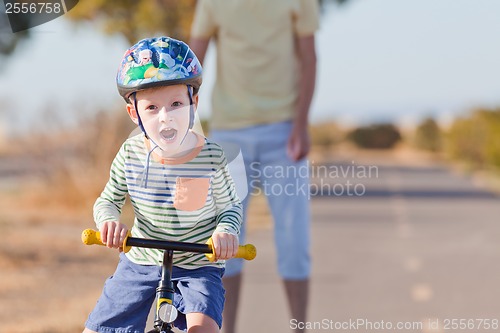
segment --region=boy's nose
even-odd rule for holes
[[[170,115],[166,108],[167,107],[162,107],[159,111],[159,112],[160,121],[166,122],[170,120]]]

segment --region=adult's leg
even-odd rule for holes
[[[286,293],[289,304],[290,314],[291,312],[291,318],[297,320],[297,322],[306,322],[308,305],[309,297],[309,279],[295,280],[283,280]],[[305,332],[304,328],[301,329],[297,328],[293,331],[299,333]]]
[[[243,219],[239,237],[240,244],[244,244],[246,236],[246,219],[248,206],[252,190],[256,185],[255,180],[259,179],[255,173],[256,167],[251,164],[255,162],[256,151],[253,146],[255,137],[252,129],[240,129],[242,130],[214,131],[211,134],[211,139],[222,146],[229,161],[229,170],[235,182],[238,194],[243,206]],[[234,333],[236,329],[241,287],[243,279],[242,273],[243,263],[243,259],[232,259],[226,262],[225,274],[223,278],[224,287],[226,291],[225,298],[225,304],[223,314],[223,331],[226,333]],[[229,151],[230,155],[235,155],[235,150],[241,153],[240,160],[231,156],[227,156]],[[241,173],[241,161],[244,164],[245,172]],[[246,191],[240,189],[246,185]],[[231,161],[235,161],[234,165]]]
[[[291,318],[304,323],[306,318],[309,294],[310,257],[310,223],[309,200],[309,174],[308,169],[309,165],[307,160],[296,162],[291,161],[286,154],[286,144],[292,125],[288,123],[281,123],[275,125],[270,135],[269,142],[266,146],[267,152],[260,155],[266,177],[261,180],[274,220],[274,234],[277,251],[278,269],[283,281],[290,310]],[[296,332],[303,332],[303,330],[296,330]]]
[[[236,332],[237,319],[242,281],[243,281],[242,268],[243,264],[241,259],[232,259],[226,262],[226,273],[222,280],[226,291],[225,298],[225,304],[223,312],[223,331],[226,333],[232,333]],[[246,227],[246,218],[249,200],[249,196],[242,201],[243,207],[243,217],[244,219],[242,227],[239,237],[240,244],[244,244],[246,233],[245,231]]]
[[[239,303],[242,280],[242,273],[238,273],[232,276],[223,278],[223,282],[226,293],[226,297],[224,309],[223,314],[223,331],[226,333],[234,333],[236,330],[237,314]]]

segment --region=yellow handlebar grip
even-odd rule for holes
[[[100,236],[100,232],[92,229],[87,229],[82,232],[82,242],[86,245],[105,245],[101,240]]]
[[[241,258],[247,260],[252,260],[256,257],[257,251],[255,246],[251,244],[245,244],[247,245],[243,245],[239,246],[236,254],[233,258]],[[214,251],[213,253],[209,253],[205,254],[205,255],[210,262],[215,262],[216,260]],[[207,242],[206,244],[208,244],[212,249],[213,251],[213,242],[211,237]]]
[[[235,258],[242,258],[246,260],[252,260],[256,257],[257,253],[256,247],[252,244],[245,244],[247,245],[239,246],[236,256],[235,254]]]
[[[87,229],[82,232],[82,242],[86,245],[100,245],[104,246],[105,245],[102,241],[100,236],[100,232],[92,229]],[[131,234],[130,230],[129,230],[126,237],[125,238],[122,246],[123,252],[127,253],[131,248],[131,246],[127,246],[127,240],[128,238]]]

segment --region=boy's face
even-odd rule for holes
[[[137,108],[145,130],[149,138],[164,151],[170,154],[177,154],[183,151],[182,143],[185,136],[189,129],[190,111],[190,102],[187,87],[186,85],[175,85],[173,86],[166,86],[137,92],[136,96],[137,100]],[[137,115],[132,104],[127,104],[127,110],[132,120],[138,125]],[[197,95],[193,97],[193,103],[197,104]]]

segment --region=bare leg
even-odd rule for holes
[[[216,333],[220,332],[219,328],[217,324],[213,319],[208,316],[201,313],[188,313],[186,316],[187,325],[188,329],[188,333]]]
[[[304,280],[284,280],[284,284],[289,305],[291,314],[291,318],[297,320],[297,322],[305,322],[306,318],[308,302],[309,294],[309,278]],[[298,329],[298,328],[294,331],[297,333],[301,333],[305,332],[305,329]]]
[[[236,322],[240,291],[241,287],[242,275],[241,273],[230,277],[223,278],[223,282],[226,293],[225,298],[226,296],[223,314],[223,331],[226,333],[234,333],[236,329]]]
[[[82,333],[98,333],[96,332],[91,330],[87,328],[86,327]]]

